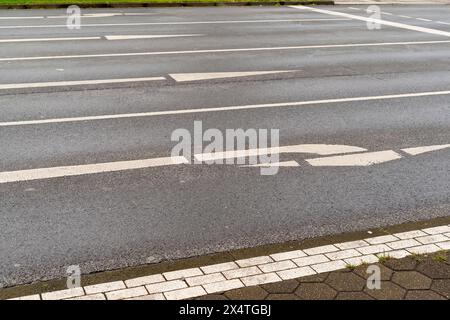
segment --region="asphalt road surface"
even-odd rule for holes
[[[450,145],[450,6],[383,6],[379,30],[375,29],[365,6],[297,7],[114,9],[83,10],[81,30],[68,30],[64,10],[0,11],[0,196],[0,286],[7,286],[64,276],[68,265],[79,265],[84,273],[240,248],[421,220],[450,214]],[[260,175],[260,168],[231,165],[185,164],[129,169],[134,162],[121,163],[128,169],[111,170],[119,162],[171,156],[171,133],[180,127],[192,131],[195,120],[202,121],[203,129],[280,129],[280,146],[315,144],[355,146],[373,152],[390,150],[399,157],[371,165],[321,166],[305,160],[325,155],[282,153],[280,161],[295,161],[296,167],[280,167],[277,175]],[[417,154],[406,148],[441,146]],[[74,176],[59,172],[61,166],[73,166]],[[86,166],[108,163],[109,167]]]

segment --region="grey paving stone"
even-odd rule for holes
[[[301,283],[297,289],[295,294],[302,299],[309,300],[328,300],[333,299],[337,295],[337,291],[332,288],[328,285],[324,283]]]

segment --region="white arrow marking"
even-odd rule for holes
[[[391,150],[382,151],[357,154],[337,156],[309,159],[305,159],[309,164],[313,166],[370,166],[370,165],[382,163],[402,158],[399,154]]]
[[[225,78],[243,77],[250,76],[263,75],[281,73],[295,72],[300,70],[280,70],[276,71],[260,71],[238,72],[228,72],[206,73],[184,73],[170,74],[168,75],[178,82],[193,81],[205,80]]]
[[[287,161],[268,163],[264,163],[248,165],[243,165],[239,167],[298,167],[300,166],[296,161],[292,160],[291,161]]]
[[[108,35],[104,37],[108,40],[125,40],[144,39],[150,39],[163,38],[184,37],[188,37],[205,36],[202,34],[177,34],[173,35]]]
[[[69,176],[74,176],[99,173],[119,171],[147,168],[188,163],[188,161],[185,157],[180,156],[176,157],[167,157],[147,159],[104,163],[81,165],[67,166],[35,169],[4,172],[0,172],[0,183],[24,181],[53,178]]]
[[[233,158],[239,158],[270,154],[293,153],[299,153],[314,154],[325,155],[346,153],[367,151],[367,149],[353,146],[339,145],[313,144],[304,144],[302,145],[295,145],[278,147],[262,148],[254,149],[236,150],[230,151],[209,153],[195,154],[195,159],[199,161],[209,161]]]
[[[163,77],[149,77],[145,78],[136,78],[114,79],[88,80],[72,81],[47,82],[31,83],[6,84],[0,84],[0,90],[16,89],[33,88],[53,87],[70,86],[88,85],[99,84],[105,84],[122,83],[135,82],[156,81],[167,80]]]
[[[450,144],[445,144],[447,145],[438,145],[428,146],[409,148],[401,149],[402,151],[411,155],[416,155],[425,153],[433,151],[442,150],[440,149],[450,148]]]

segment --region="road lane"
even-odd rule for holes
[[[330,103],[308,104],[286,108],[265,108],[62,123],[0,127],[0,172],[41,168],[106,163],[111,170],[120,161],[168,157],[174,144],[169,140],[173,130],[180,128],[192,129],[194,120],[203,120],[203,128],[280,128],[280,145],[313,144],[348,145],[366,149],[369,156],[391,157],[397,160],[366,167],[324,167],[308,165],[307,159],[318,158],[310,154],[282,154],[281,163],[298,162],[298,166],[282,167],[276,176],[260,176],[260,168],[232,166],[178,165],[99,173],[104,167],[71,167],[72,171],[89,169],[88,174],[0,184],[2,197],[0,245],[0,286],[10,285],[65,275],[66,265],[80,264],[84,273],[226,250],[445,216],[449,211],[450,152],[448,148],[415,155],[420,149],[413,148],[449,144],[450,100],[446,94],[357,101],[348,98],[450,90],[448,59],[450,45],[446,43],[368,47],[328,48],[258,52],[215,52],[193,55],[1,62],[0,84],[144,77],[167,77],[166,81],[69,87],[5,90],[0,94],[1,122],[177,110],[334,99],[348,99]],[[46,54],[57,55],[83,53],[177,50],[213,48],[244,48],[250,45],[270,46],[313,45],[333,43],[439,41],[447,38],[413,31],[385,28],[378,32],[369,31],[361,21],[339,21],[291,22],[174,26],[137,26],[82,29],[79,33],[57,28],[0,29],[0,38],[81,36],[135,34],[202,33],[205,37],[166,39],[56,43],[2,43],[0,58]],[[143,10],[155,16],[88,18],[90,23],[114,23],[118,21],[174,21],[281,19],[320,19],[323,15],[286,8],[181,8]],[[300,70],[289,73],[178,83],[167,76],[172,73],[261,71],[266,70]],[[445,19],[446,7],[436,7],[431,17]],[[55,23],[55,19],[26,19],[26,24]],[[413,24],[436,28],[436,23],[417,20]],[[16,24],[17,20],[0,19],[0,25]],[[407,14],[421,13],[420,6],[414,6]],[[53,11],[39,11],[41,15],[58,14]],[[36,15],[32,10],[13,14]],[[390,16],[392,20],[404,22],[405,18]],[[324,160],[313,160],[312,164],[329,163]],[[361,14],[347,8],[340,11]]]

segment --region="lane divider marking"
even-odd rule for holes
[[[188,54],[215,53],[238,52],[274,51],[295,50],[310,49],[333,48],[371,47],[384,46],[411,45],[445,44],[450,43],[450,40],[435,40],[431,41],[419,41],[397,42],[373,43],[336,44],[326,45],[286,46],[288,47],[267,47],[245,48],[214,49],[192,50],[170,51],[137,52],[125,53],[84,54],[72,55],[48,56],[15,57],[0,58],[0,62],[27,61],[62,59],[98,58],[109,57],[123,57],[163,55]]]
[[[57,87],[68,86],[94,85],[103,84],[126,83],[133,82],[161,81],[167,79],[164,77],[145,77],[143,78],[135,78],[113,79],[90,80],[68,81],[48,82],[28,83],[6,84],[0,84],[0,90],[20,89],[31,88]]]
[[[96,40],[104,40],[115,41],[120,40],[153,39],[164,38],[185,37],[189,37],[204,36],[204,34],[176,34],[172,35],[108,35],[104,36],[82,37],[44,38],[31,38],[19,39],[21,38],[15,39],[0,39],[0,43],[6,43],[29,42],[39,42],[62,41],[73,41]]]
[[[446,95],[450,95],[450,90],[448,91],[439,91],[412,93],[375,96],[329,99],[280,103],[246,105],[221,107],[207,108],[201,108],[174,110],[157,111],[137,113],[114,114],[106,115],[62,118],[31,120],[0,122],[0,127],[47,124],[90,121],[107,120],[132,118],[145,117],[166,116],[170,115],[193,114],[212,112],[234,111],[245,110],[251,110],[277,108],[298,107],[302,106],[353,102],[370,101],[396,99],[411,98]]]
[[[0,184],[4,183],[35,180],[72,176],[75,176],[100,173],[140,169],[154,167],[174,165],[188,163],[188,160],[184,157],[178,156],[180,157],[167,157],[144,159],[140,160],[122,161],[103,163],[55,167],[23,170],[4,172],[0,172]]]
[[[83,24],[83,28],[90,27],[97,27],[120,26],[139,26],[162,25],[191,25],[214,24],[229,24],[252,23],[268,23],[291,22],[312,22],[335,21],[347,21],[351,19],[335,18],[320,18],[318,19],[289,19],[267,20],[236,20],[202,21],[169,22],[153,22],[131,23],[114,23],[92,24]],[[33,28],[68,28],[64,23],[60,25],[40,25],[6,26],[0,26],[0,29],[10,29]]]

